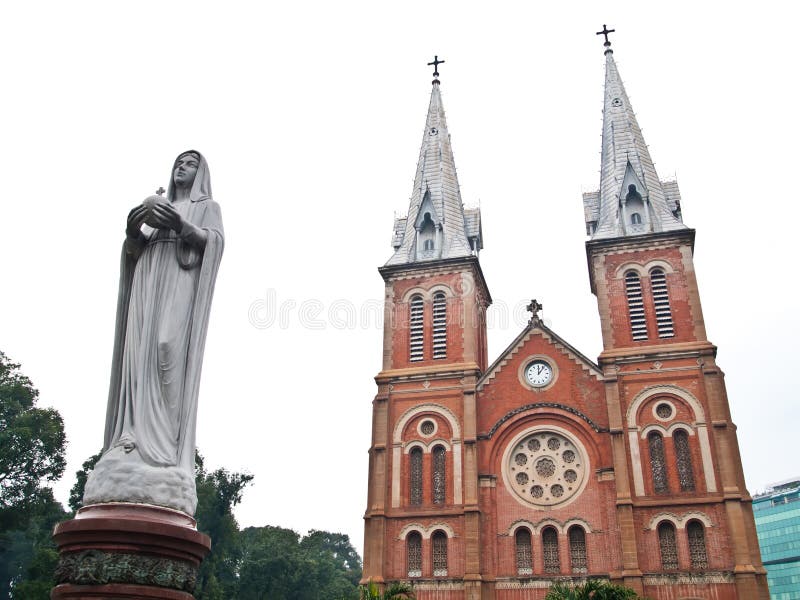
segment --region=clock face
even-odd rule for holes
[[[525,376],[529,384],[536,387],[543,387],[552,381],[553,373],[552,367],[546,362],[542,360],[536,360],[531,362],[525,370]]]

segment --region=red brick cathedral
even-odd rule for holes
[[[597,299],[604,348],[596,364],[543,324],[534,300],[529,324],[491,364],[487,355],[486,311],[492,300],[477,257],[483,244],[480,210],[463,209],[438,80],[433,85],[408,216],[395,221],[392,258],[379,270],[385,282],[384,366],[376,378],[365,531],[364,580],[412,582],[419,600],[514,600],[543,598],[554,580],[580,582],[593,577],[622,583],[653,599],[767,600],[768,592],[722,372],[715,362],[716,347],[707,340],[693,261],[694,231],[682,223],[678,183],[659,179],[616,67],[611,48],[607,45],[600,190],[584,195],[590,287]]]

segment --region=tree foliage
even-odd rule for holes
[[[241,557],[241,548],[238,525],[232,513],[232,508],[241,501],[244,488],[252,481],[253,476],[249,474],[233,473],[225,469],[218,469],[210,473],[206,471],[203,457],[197,452],[195,459],[196,483],[198,502],[195,516],[199,530],[211,537],[212,541],[211,551],[201,564],[195,597],[202,600],[222,600],[235,597],[238,583],[238,570]]]
[[[293,530],[277,527],[249,527],[242,532],[242,558],[240,574],[240,586],[236,597],[242,600],[355,600],[358,596],[358,580],[361,574],[361,560],[346,535],[313,530],[306,536],[302,538]]]
[[[39,395],[29,379],[19,371],[19,365],[10,361],[4,353],[0,352],[0,510],[22,504],[34,495],[43,480],[54,481],[62,475],[65,467],[65,448],[66,440],[62,418],[55,409],[42,409],[34,407]]]
[[[398,582],[390,584],[382,591],[371,579],[367,584],[359,587],[359,600],[415,600],[415,595],[411,586],[407,584]]]
[[[0,351],[0,599],[19,598],[34,600],[49,598],[57,555],[51,536],[53,526],[67,515],[60,503],[55,500],[51,490],[41,485],[43,481],[54,481],[60,477],[65,467],[65,437],[62,419],[57,410],[37,408],[38,391],[34,388],[31,380],[20,372],[18,364],[12,362]]]
[[[627,587],[600,580],[590,580],[585,583],[573,586],[558,582],[554,583],[546,595],[545,600],[642,600],[635,591]]]

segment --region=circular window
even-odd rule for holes
[[[654,405],[652,411],[654,416],[659,420],[664,421],[668,421],[672,419],[676,416],[676,408],[672,402],[665,400],[661,400]]]
[[[418,430],[420,434],[426,437],[430,437],[436,432],[437,428],[436,422],[430,419],[426,419],[421,421],[418,427]]]
[[[529,504],[544,507],[551,507],[563,504],[576,497],[588,481],[589,466],[586,459],[586,452],[580,443],[566,432],[552,428],[541,428],[537,430],[529,430],[516,438],[506,451],[504,461],[504,479],[517,498]]]

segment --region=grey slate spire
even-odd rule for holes
[[[679,190],[676,181],[663,182],[659,178],[635,115],[618,72],[609,42],[605,49],[606,67],[601,164],[600,191],[583,194],[587,233],[594,239],[620,237],[686,228],[681,219]]]
[[[432,91],[407,218],[396,218],[392,243],[395,252],[386,265],[395,265],[476,255],[482,247],[480,210],[463,208],[444,110],[441,98],[439,80],[435,77]]]

